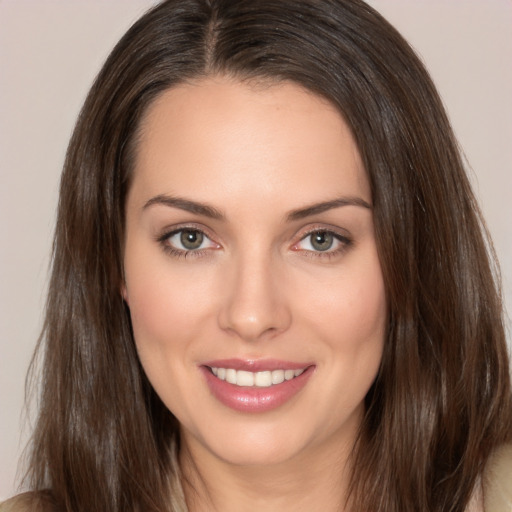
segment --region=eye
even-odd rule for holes
[[[305,242],[307,246],[306,249],[311,250],[321,251],[323,252],[331,249],[336,241],[334,234],[326,231],[318,231],[310,234],[304,239],[300,242]]]
[[[205,233],[198,229],[190,228],[184,228],[164,235],[161,240],[169,250],[176,251],[180,253],[195,252],[218,247]]]
[[[311,232],[310,232],[297,243],[293,246],[293,250],[314,252],[319,253],[325,253],[329,254],[338,253],[352,243],[348,238],[328,230],[316,230]]]

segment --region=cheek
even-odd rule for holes
[[[211,281],[204,272],[199,276],[179,269],[179,265],[171,264],[165,255],[155,257],[154,253],[146,258],[134,258],[133,251],[125,261],[127,296],[135,342],[140,361],[148,378],[156,392],[169,409],[179,417],[186,417],[187,404],[193,391],[186,385],[189,380],[188,365],[194,358],[197,340],[204,336],[205,327],[210,325],[212,306],[212,299]]]
[[[380,272],[369,272],[362,276],[360,280],[352,284],[349,290],[346,291],[346,295],[340,300],[343,308],[345,320],[340,327],[351,333],[351,337],[357,342],[374,344],[383,340],[387,319],[387,312],[386,299],[383,281]]]
[[[323,282],[311,284],[307,307],[303,311],[324,335],[332,347],[349,350],[356,350],[364,349],[366,345],[381,346],[383,341],[387,320],[387,310],[385,289],[379,262],[374,252],[365,258],[361,258],[353,262],[349,260],[335,275],[331,275]]]
[[[165,256],[126,259],[125,264],[126,268],[127,294],[135,340],[141,356],[147,351],[167,352],[180,350],[196,337],[198,329],[206,324],[206,318],[211,314],[214,291],[211,276],[206,272],[198,273],[180,271],[180,266],[171,264]]]
[[[379,262],[375,251],[368,255],[359,253],[357,260],[347,260],[332,277],[322,283],[323,293],[318,293],[318,287],[314,294],[310,294],[310,302],[308,310],[303,310],[309,323],[303,328],[309,330],[311,336],[320,340],[321,360],[321,374],[325,375],[324,384],[327,389],[334,390],[334,395],[326,394],[324,399],[319,400],[318,407],[327,407],[333,412],[325,428],[335,428],[341,418],[345,418],[360,407],[378,372],[381,362],[387,323],[387,307],[385,290]]]

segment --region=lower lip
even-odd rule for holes
[[[217,400],[231,409],[241,412],[259,413],[269,411],[277,408],[289,401],[305,386],[313,372],[314,367],[309,367],[300,375],[290,380],[268,387],[244,387],[235,385],[217,378],[213,374],[208,367],[200,367],[205,376],[208,387]]]

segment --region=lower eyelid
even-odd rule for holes
[[[184,225],[170,230],[157,237],[156,240],[160,245],[165,253],[175,258],[207,257],[211,255],[211,250],[220,248],[220,245],[213,240],[204,230],[193,226]],[[182,248],[170,242],[170,239],[187,230],[191,231],[195,231],[202,234],[207,245],[206,247],[202,247],[195,249],[190,249]]]
[[[198,257],[207,256],[211,255],[211,249],[218,249],[222,247],[212,239],[204,230],[191,226],[184,226],[177,229],[173,229],[157,237],[157,242],[159,242],[165,252],[177,258]],[[314,229],[303,235],[299,241],[292,246],[292,250],[304,253],[307,257],[318,258],[331,258],[339,255],[349,249],[353,242],[349,237],[328,229]],[[178,235],[182,232],[187,230],[196,231],[202,234],[208,243],[207,247],[193,249],[179,248],[169,242],[171,238]],[[300,243],[315,233],[320,232],[329,233],[334,237],[336,244],[335,248],[330,248],[323,251],[311,249],[302,249],[298,247]]]

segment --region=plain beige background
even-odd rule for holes
[[[131,23],[155,1],[149,0],[0,0],[0,500],[14,493],[17,462],[31,427],[22,416],[25,374],[40,327],[60,172],[66,147],[76,116],[94,76],[111,48]],[[512,308],[512,71],[512,2],[508,0],[370,0],[403,34],[423,57],[444,99],[462,147],[472,168],[470,173],[493,237],[502,266],[506,299]]]

